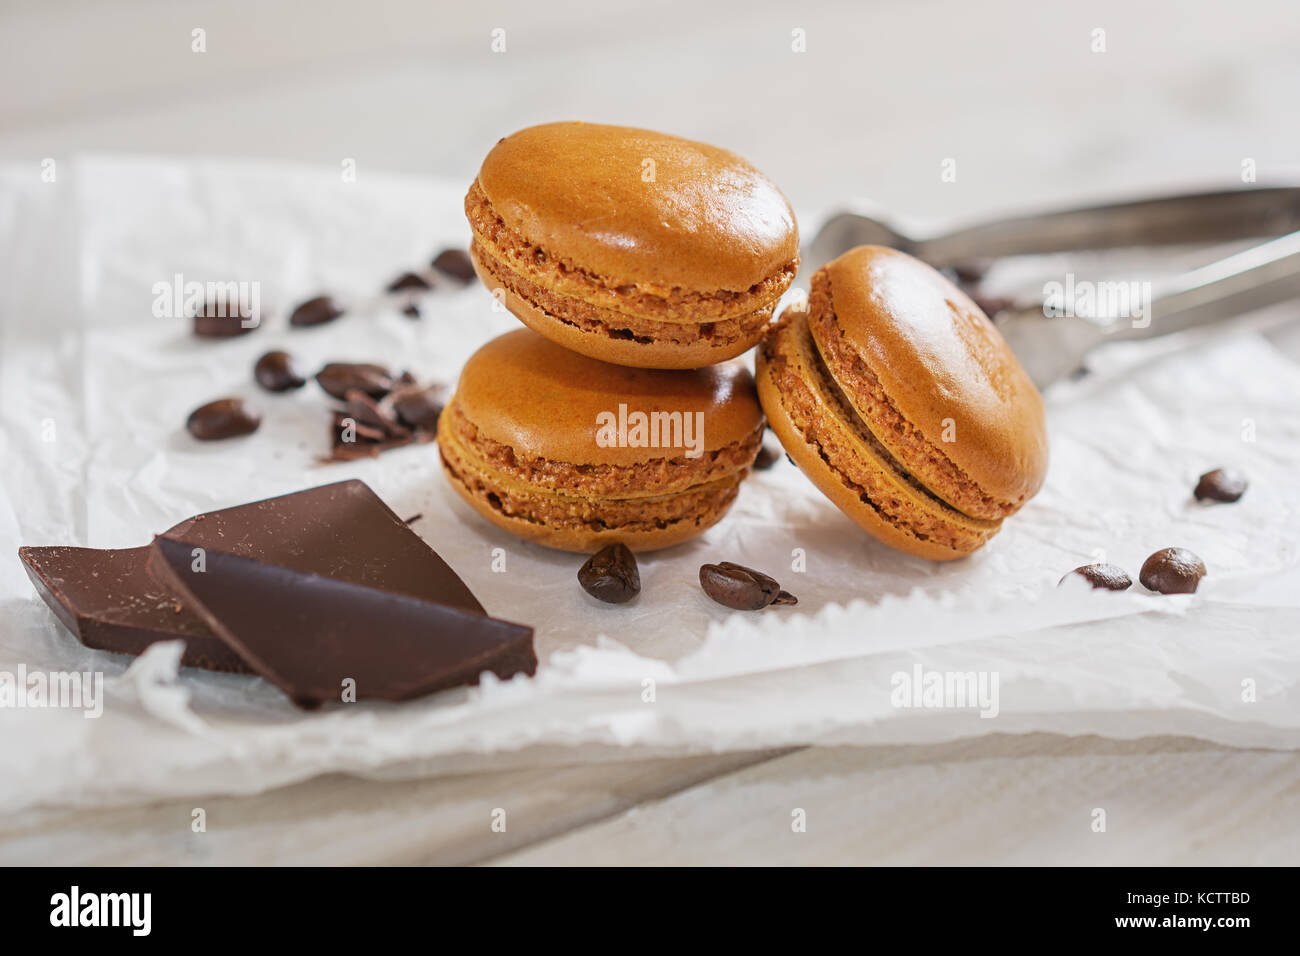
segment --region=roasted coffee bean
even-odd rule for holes
[[[193,330],[195,335],[204,338],[225,338],[239,336],[253,331],[260,323],[260,315],[249,305],[243,306],[238,299],[229,301],[224,298],[214,298],[200,308],[194,319]]]
[[[191,413],[187,421],[187,429],[197,439],[207,441],[224,439],[249,434],[257,430],[261,423],[261,415],[255,410],[247,406],[242,398],[224,398],[205,404]]]
[[[418,305],[413,302],[410,302],[405,305],[402,310],[402,314],[408,318],[417,319],[421,317],[421,313]]]
[[[425,278],[413,272],[406,272],[391,282],[386,288],[387,292],[392,293],[406,291],[424,291],[432,288],[432,284]]]
[[[293,312],[290,317],[290,325],[297,327],[311,327],[331,322],[344,314],[344,310],[340,308],[333,298],[327,295],[323,295],[308,300],[300,304]]]
[[[343,400],[350,389],[359,389],[373,398],[381,398],[391,390],[394,384],[390,371],[379,365],[364,363],[328,363],[315,376],[317,382],[330,396]]]
[[[1089,565],[1078,567],[1061,578],[1059,584],[1063,584],[1069,578],[1076,575],[1087,581],[1093,589],[1103,589],[1113,591],[1122,591],[1131,587],[1132,580],[1125,570],[1115,565],[1107,563],[1097,563]]]
[[[305,385],[306,381],[295,361],[290,354],[282,350],[272,350],[261,356],[255,365],[254,372],[255,380],[265,389],[272,392],[283,392],[300,388]]]
[[[770,469],[779,461],[783,453],[779,445],[771,440],[765,438],[755,459],[753,466],[755,470],[761,471]]]
[[[431,264],[434,269],[461,284],[467,284],[475,278],[475,272],[471,258],[468,252],[462,249],[450,248],[442,251],[433,259]]]
[[[606,546],[590,557],[579,569],[577,577],[584,590],[597,599],[606,603],[619,604],[628,602],[639,594],[641,589],[638,566],[634,555],[628,547],[620,542]]]
[[[1239,500],[1247,489],[1248,483],[1244,476],[1237,472],[1225,469],[1215,469],[1200,476],[1194,495],[1198,501],[1211,501],[1231,503]]]
[[[447,390],[444,385],[435,384],[427,386],[410,385],[397,387],[391,392],[387,401],[399,421],[412,428],[431,430],[436,433],[438,420],[446,401]]]
[[[1148,557],[1141,568],[1139,578],[1142,585],[1150,590],[1166,594],[1192,593],[1196,591],[1200,581],[1208,572],[1200,557],[1188,550],[1174,547],[1160,550]]]
[[[777,582],[769,576],[756,570],[729,562],[722,562],[718,564],[703,564],[699,571],[700,585],[707,595],[720,604],[738,610],[757,610],[772,604],[781,596],[782,592]]]

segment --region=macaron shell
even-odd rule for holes
[[[999,529],[1000,523],[968,518],[927,497],[898,473],[897,466],[860,438],[831,393],[832,386],[817,367],[815,351],[805,315],[788,310],[757,357],[757,389],[770,426],[793,461],[830,501],[867,532],[895,549],[926,559],[945,561],[963,557],[985,544]],[[824,446],[799,423],[792,397],[783,391],[776,371],[777,360],[792,364],[792,374],[807,388],[817,431],[823,436]],[[869,476],[870,492],[847,476],[851,473]]]
[[[512,228],[554,256],[570,260],[577,266],[609,278],[701,291],[745,291],[797,258],[798,238],[792,208],[778,188],[747,161],[723,149],[661,133],[625,127],[569,122],[531,127],[504,138],[487,154],[478,180],[498,214]]]
[[[894,408],[986,495],[1004,504],[1002,514],[1012,513],[1037,491],[1045,478],[1048,456],[1044,409],[1039,393],[993,324],[964,293],[935,270],[911,256],[885,247],[865,246],[851,250],[825,266],[836,324],[841,335],[861,358]],[[888,429],[876,434],[890,450],[911,467],[907,449],[892,443]],[[936,494],[945,497],[945,489],[916,470]],[[954,441],[942,441],[945,433],[955,435]],[[871,425],[869,411],[860,410]]]
[[[630,412],[681,414],[694,424],[702,413],[701,447],[704,453],[747,440],[763,421],[751,374],[738,361],[689,371],[626,368],[569,351],[529,329],[521,329],[493,339],[472,356],[463,368],[454,399],[467,417],[484,435],[525,455],[581,465],[629,465],[655,458],[683,457],[685,448],[602,446],[598,443],[599,415],[618,415],[621,404]]]

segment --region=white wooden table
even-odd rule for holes
[[[1232,183],[1249,160],[1264,178],[1300,173],[1299,30],[1292,3],[1140,5],[1111,0],[1073,11],[1024,0],[996,4],[830,2],[809,13],[796,5],[659,3],[636,13],[591,15],[575,2],[493,4],[489,10],[440,10],[413,0],[381,4],[327,0],[309,9],[287,0],[186,3],[13,0],[0,14],[0,158],[44,158],[90,149],[270,156],[471,178],[484,149],[507,130],[547,119],[584,118],[661,128],[722,143],[754,159],[786,188],[806,222],[853,195],[867,196],[906,216],[948,220],[1192,182]],[[1111,740],[1031,735],[940,746],[820,749],[588,764],[560,768],[396,782],[327,777],[251,798],[211,797],[110,810],[42,809],[0,819],[0,862],[129,863],[1297,863],[1300,857],[1300,753],[1231,750],[1188,739]],[[193,808],[207,811],[207,833],[190,832]],[[1090,813],[1107,808],[1107,833],[1093,833]],[[1277,338],[1300,356],[1300,334],[1292,328]],[[943,160],[956,159],[957,182],[940,182]],[[490,50],[495,28],[505,29],[506,52]],[[194,29],[204,30],[206,53],[192,52]],[[806,832],[792,832],[792,813],[806,815]],[[505,810],[504,833],[492,829],[496,810]]]

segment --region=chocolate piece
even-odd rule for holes
[[[464,285],[474,280],[475,272],[470,255],[467,251],[457,248],[448,248],[440,252],[432,261],[431,266],[440,273]]]
[[[290,354],[282,350],[272,350],[261,356],[255,364],[254,373],[255,380],[266,390],[276,393],[297,389],[305,385],[306,379]]]
[[[344,400],[348,391],[352,389],[359,389],[374,398],[381,398],[391,390],[394,384],[391,374],[387,368],[376,364],[364,363],[343,363],[333,362],[325,365],[315,376],[318,383],[328,394],[337,399]]]
[[[357,423],[378,430],[383,438],[410,437],[410,429],[399,422],[394,413],[390,411],[387,402],[381,404],[359,389],[350,389],[345,393],[346,407],[346,414],[354,419]]]
[[[308,300],[297,306],[289,318],[290,325],[296,327],[312,327],[330,322],[343,315],[344,311],[331,296],[323,295]]]
[[[322,463],[336,463],[376,457],[386,451],[416,443],[426,443],[433,440],[434,435],[423,432],[409,433],[403,436],[392,437],[382,428],[369,425],[358,421],[346,412],[334,411],[331,432],[331,450],[329,456],[322,459]]]
[[[138,656],[153,642],[178,639],[186,641],[181,664],[219,671],[252,673],[237,653],[211,632],[204,622],[146,572],[149,547],[113,550],[53,546],[19,548],[19,556],[38,593],[63,625],[88,648]]]
[[[390,283],[386,288],[387,292],[392,293],[406,291],[424,291],[432,288],[432,283],[425,278],[413,272],[406,272]]]
[[[606,603],[619,604],[628,602],[640,593],[641,586],[636,558],[630,549],[622,543],[615,543],[604,547],[589,558],[579,569],[577,577],[584,590],[597,599]]]
[[[205,441],[219,440],[246,435],[256,431],[261,423],[261,414],[249,406],[240,398],[234,397],[215,400],[194,410],[187,419],[187,430],[197,439]]]
[[[759,571],[729,562],[701,565],[699,576],[701,587],[710,598],[727,607],[739,610],[757,610],[775,603],[786,604],[798,603],[796,599],[787,592],[782,591],[775,579]]]
[[[482,672],[489,669],[501,678],[536,672],[531,629],[451,606],[420,600],[392,591],[309,573],[211,548],[206,550],[203,570],[195,571],[191,555],[193,541],[160,536],[154,540],[151,572],[166,580],[225,642],[234,648],[260,674],[280,688],[299,706],[310,707],[342,699],[349,688],[357,699],[404,700],[454,686],[477,683]]]
[[[396,388],[389,394],[387,401],[400,421],[413,428],[428,429],[436,434],[438,419],[445,405],[447,394],[447,387],[438,383],[427,386],[404,386]]]
[[[1248,483],[1244,476],[1237,472],[1225,469],[1215,469],[1200,476],[1194,495],[1198,501],[1212,501],[1230,503],[1238,501],[1247,489]]]
[[[202,338],[225,338],[243,335],[253,331],[260,323],[260,316],[250,304],[246,306],[237,299],[229,301],[222,296],[209,301],[202,306],[194,317],[193,330],[195,335]]]
[[[1174,547],[1162,549],[1149,556],[1143,564],[1138,577],[1142,585],[1150,590],[1166,594],[1195,593],[1200,581],[1208,572],[1200,556],[1186,549]]]
[[[1112,564],[1104,563],[1097,563],[1076,568],[1062,577],[1058,585],[1062,584],[1072,576],[1079,576],[1088,582],[1093,589],[1103,589],[1113,591],[1122,591],[1131,587],[1132,581],[1128,574],[1124,569]]]

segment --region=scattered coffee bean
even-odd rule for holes
[[[197,439],[205,441],[218,440],[249,434],[257,430],[261,423],[261,415],[255,410],[247,406],[242,398],[224,398],[205,404],[191,413],[187,421],[187,429]]]
[[[699,571],[700,585],[707,595],[720,604],[738,610],[757,610],[774,603],[789,604],[796,603],[794,596],[782,591],[775,579],[759,571],[729,562],[722,562],[718,564],[703,564]]]
[[[290,354],[282,350],[272,350],[261,356],[255,364],[254,372],[255,380],[268,391],[279,393],[300,388],[305,385],[306,379]]]
[[[386,291],[390,293],[415,290],[424,291],[432,288],[432,284],[425,278],[413,272],[406,272],[393,281],[386,287]]]
[[[331,396],[344,401],[349,390],[357,388],[373,398],[381,398],[391,390],[394,384],[389,370],[379,365],[364,363],[328,363],[315,376],[317,383]]]
[[[431,430],[436,434],[438,419],[445,405],[447,388],[439,384],[426,386],[406,385],[395,388],[389,395],[387,400],[398,420],[411,428]]]
[[[1063,584],[1069,578],[1076,575],[1087,581],[1093,589],[1103,589],[1113,591],[1122,591],[1131,587],[1132,580],[1125,570],[1115,565],[1106,563],[1097,563],[1076,568],[1061,578],[1059,584]]]
[[[783,453],[782,449],[773,441],[765,437],[753,465],[754,469],[760,471],[768,470],[779,461]]]
[[[380,431],[383,437],[388,438],[409,437],[410,430],[399,422],[390,410],[360,389],[349,389],[345,395],[346,413],[358,423]]]
[[[434,258],[431,264],[434,269],[446,276],[457,281],[462,284],[467,284],[475,278],[475,271],[469,253],[462,249],[450,248],[442,251]]]
[[[331,322],[344,314],[344,310],[340,308],[333,298],[327,295],[323,295],[308,300],[300,304],[292,313],[289,321],[291,326],[298,327],[311,327]]]
[[[413,302],[410,302],[405,305],[402,310],[402,314],[408,318],[417,319],[421,317],[421,313],[418,305]]]
[[[1200,581],[1208,572],[1200,557],[1186,549],[1174,547],[1160,550],[1148,557],[1140,570],[1139,579],[1143,586],[1153,591],[1166,594],[1191,593],[1196,591]]]
[[[1237,472],[1225,469],[1215,469],[1200,476],[1194,495],[1198,501],[1213,501],[1230,503],[1238,501],[1247,489],[1248,483],[1244,476]]]
[[[260,315],[249,305],[245,306],[237,300],[228,301],[224,298],[216,298],[207,302],[194,317],[193,331],[196,336],[204,338],[229,338],[249,333],[260,324]]]
[[[577,575],[582,588],[597,599],[606,603],[617,604],[626,603],[640,593],[641,587],[637,562],[631,550],[623,543],[615,543],[604,547],[588,559],[580,568]]]

